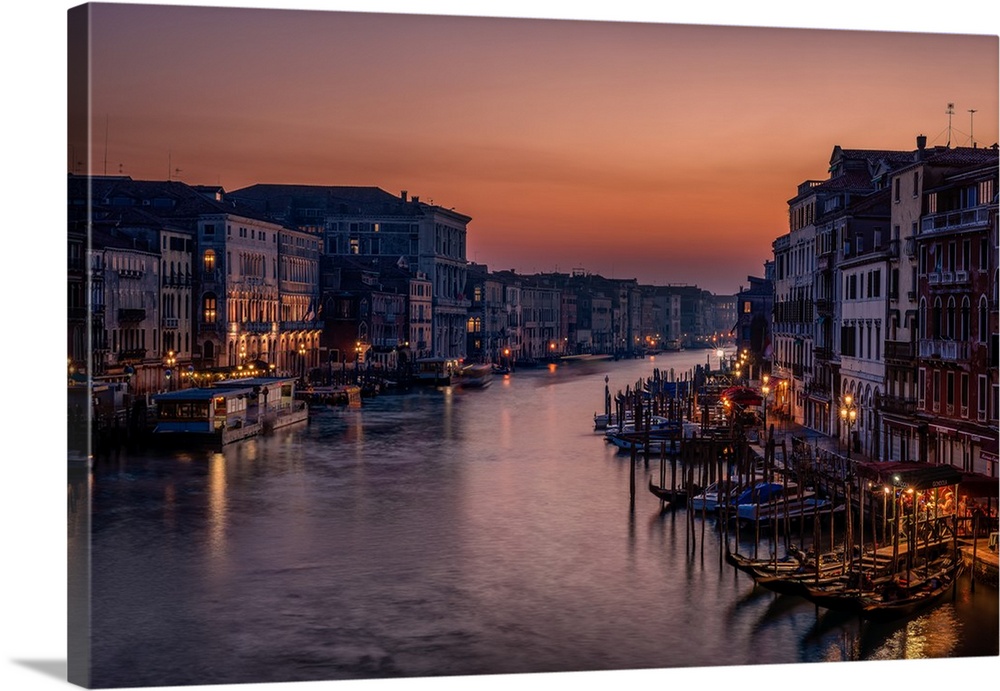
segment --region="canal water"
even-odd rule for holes
[[[141,686],[742,665],[833,661],[988,656],[998,655],[997,590],[962,580],[954,598],[907,622],[874,625],[825,613],[800,598],[774,596],[721,562],[719,532],[697,520],[693,544],[684,510],[660,514],[658,500],[645,489],[648,477],[659,478],[658,464],[639,465],[635,506],[629,502],[629,459],[593,432],[593,414],[603,408],[604,376],[614,392],[659,369],[679,376],[707,360],[705,351],[685,351],[644,359],[518,371],[482,390],[430,389],[366,400],[361,409],[316,408],[309,422],[212,452],[129,451],[98,460],[88,481],[92,507],[92,670],[94,686]]]

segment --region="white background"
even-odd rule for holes
[[[64,433],[65,293],[64,287],[66,162],[66,10],[75,4],[53,0],[23,0],[6,4],[0,46],[3,53],[3,185],[0,189],[5,205],[2,226],[7,243],[0,252],[4,327],[0,333],[0,366],[4,370],[0,465],[2,545],[0,688],[22,690],[65,688],[66,632],[66,526]],[[998,35],[1000,3],[966,0],[927,4],[849,0],[831,3],[772,2],[765,6],[732,0],[687,3],[682,7],[635,0],[559,3],[548,0],[529,2],[342,2],[310,0],[246,2],[192,0],[160,3],[553,18],[981,34]],[[716,689],[740,683],[747,670],[723,668],[427,679],[211,686],[221,690],[249,689],[297,691],[321,689],[380,691],[387,690],[548,688],[567,685],[580,690],[632,687],[639,691],[656,687]],[[754,669],[749,677],[769,691],[838,689],[850,683],[872,689],[888,683],[895,689],[993,688],[1000,671],[1000,658],[800,665]],[[942,112],[949,97],[942,95]]]

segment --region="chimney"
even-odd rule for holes
[[[419,203],[420,199],[418,196],[413,196],[412,200],[414,204]]]
[[[918,135],[916,139],[918,149],[921,150],[925,149],[927,139],[925,135]]]
[[[407,202],[408,192],[404,190],[400,192],[400,197],[403,202]]]

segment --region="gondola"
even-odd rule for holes
[[[686,503],[688,492],[687,488],[682,487],[674,489],[663,487],[656,485],[651,476],[649,479],[649,491],[655,496],[661,500],[667,502],[669,506],[674,507],[682,505]]]
[[[821,607],[859,615],[863,618],[873,620],[886,620],[908,616],[938,600],[953,584],[962,569],[961,561],[949,556],[934,562],[928,576],[917,581],[905,581],[903,571],[892,576],[858,582],[857,578],[820,586],[807,585],[802,596]],[[908,572],[912,575],[923,569],[919,567]]]
[[[904,586],[897,584],[888,584],[882,589],[880,597],[868,597],[862,599],[860,614],[862,618],[870,620],[887,620],[910,616],[938,601],[954,584],[964,567],[960,560],[953,559],[933,575],[912,586]]]

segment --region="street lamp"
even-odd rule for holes
[[[850,459],[851,453],[851,431],[857,419],[857,411],[852,395],[848,394],[843,397],[840,412],[841,420],[847,424],[847,458]]]
[[[301,377],[304,382],[305,378],[305,366],[306,348],[304,343],[300,341],[298,348],[298,353],[300,357],[300,367]]]
[[[165,358],[166,369],[164,373],[167,381],[167,386],[168,392],[171,388],[172,370],[176,363],[175,351],[170,350]]]

